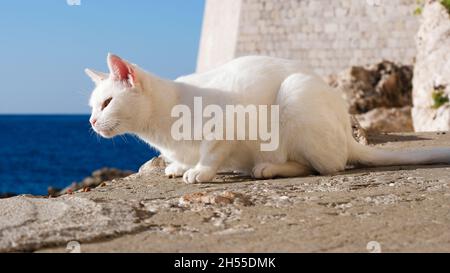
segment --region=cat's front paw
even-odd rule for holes
[[[211,182],[215,176],[217,171],[212,168],[203,166],[201,167],[197,166],[194,168],[192,168],[188,170],[184,173],[183,178],[184,182],[190,184],[194,183]]]
[[[165,175],[169,177],[170,178],[182,177],[185,172],[185,170],[180,164],[176,163],[170,163],[165,169]]]

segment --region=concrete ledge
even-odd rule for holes
[[[191,185],[183,184],[180,179],[167,179],[162,174],[162,168],[147,164],[139,173],[126,178],[110,182],[104,187],[51,199],[41,199],[24,196],[0,200],[0,251],[23,251],[66,252],[67,243],[74,240],[80,242],[82,252],[201,252],[240,252],[340,252],[344,251],[367,252],[367,242],[374,241],[379,243],[383,252],[412,251],[450,251],[450,165],[395,167],[351,170],[332,176],[314,176],[302,178],[259,181],[251,181],[247,178],[230,175],[221,175],[215,183]],[[418,134],[390,134],[369,137],[372,143],[389,148],[404,148],[424,146],[450,145],[450,135],[437,133]]]

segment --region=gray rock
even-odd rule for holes
[[[366,113],[362,114],[355,115],[355,117],[359,122],[361,127],[368,132],[413,132],[414,130],[412,123],[411,110],[411,106],[407,106],[400,108],[386,108],[382,107],[373,109]]]
[[[166,167],[166,163],[163,157],[161,156],[157,156],[159,157],[155,157],[141,166],[139,170],[139,173],[151,173],[156,169],[161,169]]]
[[[79,190],[83,190],[88,191],[101,185],[105,182],[115,180],[113,179],[124,178],[134,173],[130,171],[124,171],[113,168],[102,168],[102,169],[94,171],[90,177],[87,177],[80,182],[74,182],[63,190],[56,189],[51,187],[48,190],[48,196],[55,197],[60,196],[68,193],[72,193]]]
[[[357,66],[352,67],[336,75],[332,75],[327,79],[330,85],[340,90],[344,93],[344,97],[349,105],[349,112],[352,114],[360,114],[365,113],[376,108],[383,107],[388,108],[410,106],[412,105],[412,66],[399,65],[388,61],[384,61],[378,64],[363,67]]]
[[[355,138],[362,143],[368,142],[359,140],[367,137],[358,137],[358,135],[364,135],[363,130],[382,132],[407,132],[412,131],[410,107],[412,104],[412,66],[399,65],[388,61],[384,61],[377,64],[363,67],[359,66],[352,67],[338,74],[332,75],[327,78],[330,85],[343,92],[343,96],[349,106],[349,113],[356,116],[352,119]],[[355,131],[355,127],[359,127],[358,131]]]
[[[0,200],[0,252],[17,251],[29,251],[34,249],[56,245],[66,244],[71,241],[87,242],[95,238],[106,237],[136,230],[140,225],[140,216],[137,212],[139,205],[131,201],[125,202],[120,200],[107,202],[96,201],[77,196],[66,196],[50,199],[21,196]]]
[[[8,198],[16,196],[18,194],[10,193],[0,193],[0,199]]]

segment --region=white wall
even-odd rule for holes
[[[306,65],[323,75],[338,72],[352,65],[361,65],[373,63],[386,59],[411,65],[416,54],[414,38],[419,26],[419,17],[412,15],[417,5],[415,0],[378,0],[380,6],[374,6],[367,3],[378,1],[354,0],[207,0],[202,38],[199,56],[198,71],[204,71],[217,66],[237,56],[256,54],[267,55],[302,60]]]

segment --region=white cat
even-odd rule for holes
[[[164,158],[170,162],[165,171],[166,175],[173,177],[182,176],[186,183],[192,183],[212,181],[218,171],[226,170],[237,171],[252,175],[259,179],[304,176],[314,173],[331,174],[344,170],[347,164],[359,164],[371,166],[417,164],[450,163],[450,149],[445,147],[422,149],[407,151],[391,151],[362,145],[353,140],[347,107],[339,92],[331,88],[318,76],[304,70],[298,62],[268,57],[257,56],[241,57],[209,72],[186,76],[173,81],[161,79],[114,55],[109,54],[107,60],[110,70],[108,74],[85,69],[96,85],[90,100],[92,115],[90,121],[94,130],[101,135],[108,138],[125,133],[135,134],[160,151]],[[222,107],[226,104],[257,105],[279,105],[279,130],[280,136],[278,149],[274,151],[262,152],[258,141],[192,140],[175,140],[171,135],[171,127],[176,119],[170,115],[173,106],[181,104],[193,107],[193,97],[202,97],[204,104],[216,104]]]

